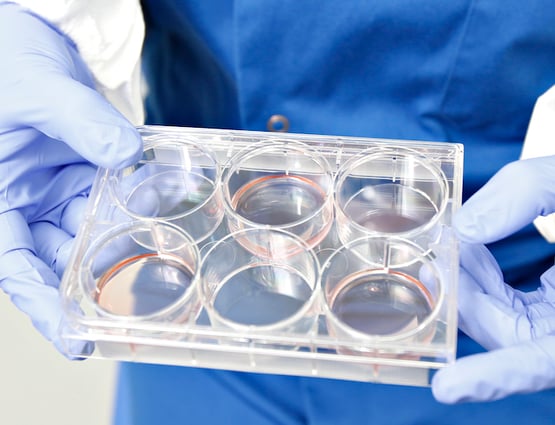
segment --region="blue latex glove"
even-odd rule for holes
[[[432,389],[437,400],[447,403],[494,400],[518,393],[529,393],[555,387],[555,267],[550,268],[542,276],[537,290],[527,293],[516,290],[504,283],[502,273],[495,259],[483,245],[503,238],[532,222],[536,216],[548,214],[555,211],[555,156],[513,162],[503,168],[459,210],[454,220],[455,228],[461,239],[461,265],[459,289],[459,308],[460,328],[484,347],[491,351],[459,359],[456,363],[440,371],[434,376]]]
[[[95,173],[94,164],[113,168],[122,167],[138,160],[141,154],[142,142],[134,127],[113,108],[94,89],[92,77],[70,41],[48,24],[13,4],[0,1],[0,251],[0,287],[8,294],[15,305],[30,317],[35,327],[60,350],[57,332],[61,317],[61,308],[58,287],[79,222],[89,188]]]

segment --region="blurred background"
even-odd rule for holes
[[[111,417],[115,377],[115,363],[111,361],[93,359],[82,361],[70,361],[66,359],[34,329],[29,319],[12,305],[8,297],[0,291],[0,374],[0,423],[14,425],[44,424],[61,425],[109,425]]]

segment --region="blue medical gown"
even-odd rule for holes
[[[142,1],[148,27],[143,56],[148,87],[147,117],[150,124],[266,130],[269,118],[277,113],[288,118],[291,132],[460,142],[465,144],[464,197],[468,197],[504,164],[518,158],[535,99],[555,83],[555,2],[548,0],[525,2],[518,0],[383,0],[379,1],[267,0],[243,0],[161,1]],[[117,424],[221,424],[225,423],[282,424],[308,423],[315,424],[412,424],[512,423],[548,424],[555,423],[555,391],[516,396],[498,402],[447,406],[434,401],[429,389],[312,378],[293,377],[126,363],[121,365],[116,416]],[[491,248],[505,272],[506,280],[524,290],[534,288],[540,273],[552,264],[555,248],[545,243],[531,226]],[[459,356],[482,350],[462,333],[459,338]]]

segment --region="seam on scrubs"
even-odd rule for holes
[[[451,61],[448,72],[448,75],[445,81],[444,88],[443,86],[441,97],[437,111],[442,112],[441,117],[446,117],[443,113],[444,108],[447,95],[453,77],[463,44],[466,38],[471,19],[474,11],[476,0],[472,0],[468,8],[467,13],[461,35],[456,49]]]

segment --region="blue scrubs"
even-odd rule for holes
[[[517,159],[535,99],[555,82],[555,4],[552,0],[523,1],[437,0],[326,1],[318,0],[173,0],[142,1],[148,26],[144,50],[145,73],[150,88],[147,104],[148,123],[158,124],[265,130],[270,117],[278,113],[288,118],[292,132],[461,142],[465,145],[464,197],[468,197],[505,163]],[[549,424],[555,420],[555,390],[516,396],[497,402],[448,406],[435,402],[429,389],[311,378],[279,376],[127,363],[121,365],[116,416],[116,424],[252,423],[257,424],[337,424],[348,423],[407,424],[518,423]],[[507,240],[490,246],[505,272],[506,280],[521,289],[535,289],[540,274],[552,264],[555,248],[545,243],[531,226]],[[461,333],[459,340],[459,356],[482,350]]]

